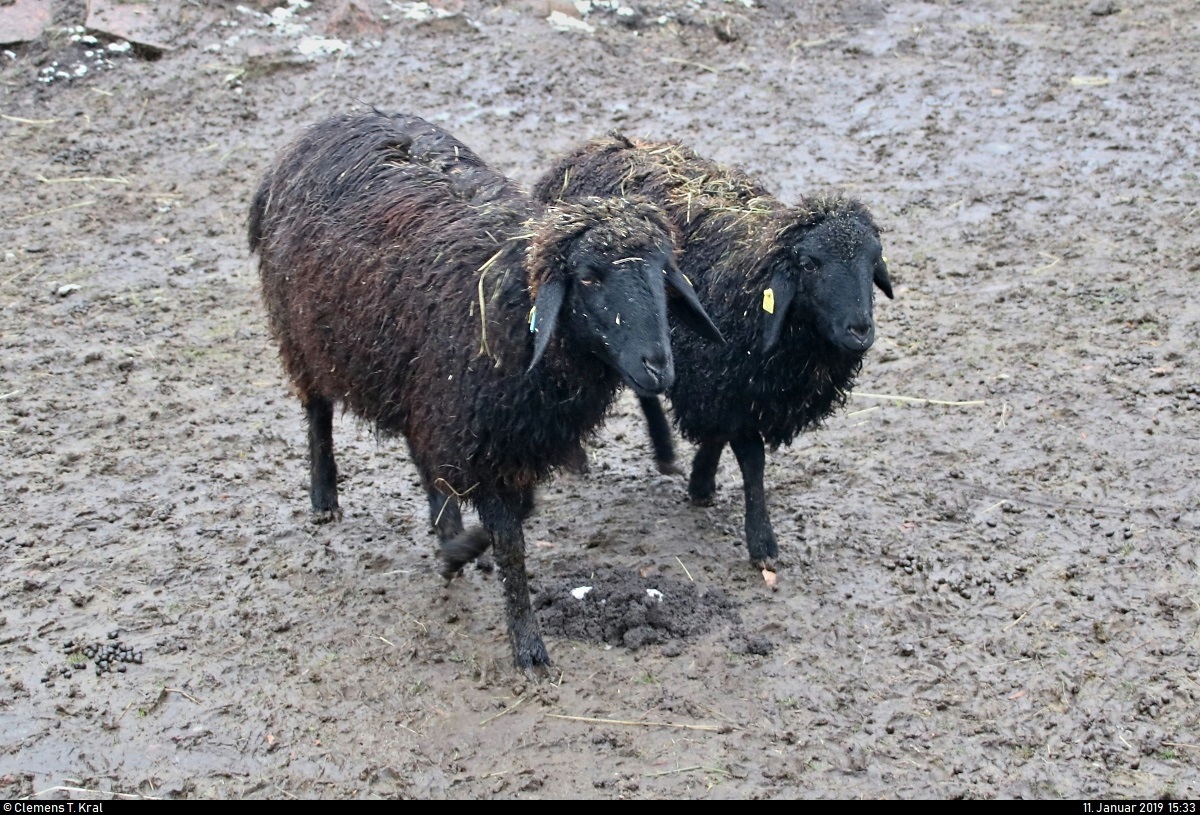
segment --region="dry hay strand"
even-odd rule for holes
[[[731,725],[688,724],[684,723],[652,722],[576,716],[557,714],[545,714],[550,718],[588,723],[629,726],[658,727],[711,732],[728,732],[734,729]]]
[[[138,794],[123,793],[111,790],[104,790],[62,785],[56,786],[34,792],[23,800],[34,799],[51,792],[85,793],[98,795],[111,796],[123,800],[163,800],[162,798]]]
[[[21,221],[53,214],[73,209],[90,206],[98,202],[94,199],[90,199],[64,206],[29,213],[17,216],[14,220]]]
[[[48,119],[32,119],[4,114],[0,114],[0,119],[16,123],[41,126],[57,123],[62,120],[56,118]]]
[[[658,165],[670,183],[667,192],[673,203],[686,209],[690,215],[693,205],[707,209],[744,214],[750,216],[765,216],[775,211],[780,206],[772,197],[762,195],[762,191],[749,178],[718,164],[713,164],[714,172],[697,165],[697,156],[683,145],[671,142],[660,144],[647,143],[634,140],[634,144]],[[629,179],[636,168],[631,166]]]
[[[987,404],[987,400],[972,400],[964,401],[931,399],[892,394],[883,394],[854,391],[847,395],[852,397],[885,400],[911,404],[926,404],[963,407],[981,406]]]
[[[511,705],[479,722],[479,726],[485,725],[491,721],[500,717],[514,710],[525,701],[526,701],[527,695],[522,695]]]
[[[127,186],[131,183],[129,179],[121,177],[87,176],[52,178],[48,178],[39,173],[36,177],[39,182],[46,184],[87,183],[109,183]]]

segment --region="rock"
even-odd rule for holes
[[[1098,17],[1108,16],[1114,14],[1119,13],[1120,9],[1115,0],[1094,0],[1088,5],[1087,10],[1091,15]]]
[[[749,635],[745,637],[744,649],[746,654],[751,655],[768,656],[774,648],[774,644],[766,637],[758,635]]]
[[[737,41],[740,37],[736,27],[734,18],[726,14],[722,14],[709,22],[710,26],[718,40],[722,42],[728,43]]]
[[[51,20],[50,0],[15,0],[16,2],[0,3],[0,44],[10,44],[30,41],[38,38]]]
[[[593,26],[576,17],[569,16],[560,11],[556,10],[551,12],[547,19],[550,24],[561,31],[584,33],[591,34],[594,30]]]
[[[367,6],[362,0],[341,0],[330,14],[325,24],[325,34],[330,37],[345,39],[362,38],[379,38],[383,33],[383,27]]]
[[[81,289],[80,285],[74,284],[65,284],[56,288],[56,294],[60,297],[65,297]]]
[[[298,53],[305,57],[323,56],[345,50],[348,46],[346,42],[340,39],[321,37],[306,37],[298,43],[296,49]]]
[[[544,13],[547,17],[557,12],[565,16],[580,20],[582,19],[582,15],[576,3],[569,0],[548,0],[545,4],[545,9]]]
[[[118,4],[105,0],[88,0],[85,25],[88,30],[128,41],[157,55],[171,49],[169,42],[173,39],[147,6],[138,4]]]

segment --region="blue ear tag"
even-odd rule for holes
[[[536,305],[530,310],[529,321],[529,325],[530,333],[537,333],[536,322]]]

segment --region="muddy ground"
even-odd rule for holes
[[[1200,797],[1199,349],[1200,14],[1191,0],[982,3],[646,0],[629,15],[597,4],[573,30],[547,23],[544,2],[442,2],[450,17],[408,3],[367,2],[375,18],[344,20],[313,46],[335,4],[319,2],[271,25],[231,3],[153,3],[175,47],[160,57],[79,39],[83,2],[56,4],[54,27],[41,39],[0,53],[0,441],[6,471],[0,490],[0,796],[303,797]],[[783,552],[778,592],[770,592],[745,558],[739,474],[727,454],[715,507],[690,507],[683,480],[655,472],[635,402],[625,394],[591,452],[590,475],[561,475],[545,486],[526,532],[535,587],[560,591],[579,574],[630,575],[712,596],[708,631],[617,644],[548,636],[557,679],[533,685],[511,667],[496,579],[475,571],[444,589],[422,497],[404,450],[346,416],[336,422],[345,519],[325,526],[309,522],[304,422],[271,346],[243,228],[252,188],[273,154],[304,125],[364,103],[417,113],[443,125],[526,186],[559,150],[615,127],[640,136],[682,138],[704,154],[748,168],[785,199],[837,187],[865,200],[882,226],[898,297],[877,304],[878,336],[847,409],[768,460],[768,496]],[[103,676],[77,649],[92,643],[130,646]]]

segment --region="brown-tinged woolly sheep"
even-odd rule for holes
[[[770,569],[779,551],[767,510],[763,483],[764,445],[789,444],[797,433],[818,424],[845,400],[874,337],[873,284],[891,298],[893,293],[876,226],[862,203],[840,197],[804,199],[798,206],[785,206],[745,173],[705,160],[677,142],[645,142],[614,135],[591,142],[558,160],[536,185],[533,196],[547,203],[579,200],[582,196],[628,194],[647,198],[664,208],[680,232],[680,265],[727,341],[724,345],[703,345],[680,333],[673,336],[678,375],[668,392],[681,434],[698,444],[688,488],[694,504],[712,503],[718,462],[726,442],[733,448],[744,478],[746,540],[751,561]],[[674,454],[659,400],[642,396],[660,469],[672,471]]]
[[[581,440],[598,426],[623,381],[647,397],[669,388],[675,376],[666,318],[668,305],[712,338],[720,337],[672,260],[672,227],[655,205],[609,197],[544,208],[443,130],[417,117],[376,112],[335,117],[315,125],[282,152],[261,183],[249,215],[250,248],[259,254],[264,301],[284,365],[308,414],[313,510],[332,514],[338,507],[332,428],[333,406],[339,402],[386,434],[403,434],[427,493],[447,578],[492,544],[504,585],[509,636],[517,665],[525,669],[550,663],[531,609],[524,562],[523,520],[533,506],[533,487],[554,469],[582,459]],[[463,532],[458,499],[475,505],[484,528]]]

